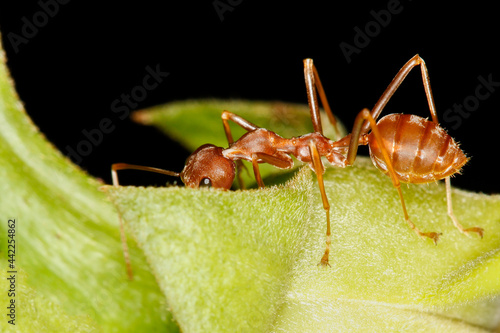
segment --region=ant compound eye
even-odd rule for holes
[[[211,188],[212,186],[212,181],[208,178],[204,178],[200,181],[199,186],[200,187],[204,187]]]

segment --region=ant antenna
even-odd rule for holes
[[[180,173],[170,171],[152,167],[143,166],[124,163],[116,163],[112,165],[112,180],[114,186],[119,186],[119,183],[117,173],[118,170],[124,170],[129,169],[140,170],[158,173],[176,177],[180,177]],[[121,239],[125,261],[127,269],[129,280],[133,280],[133,273],[130,260],[129,251],[127,244],[126,236],[121,216],[119,216],[120,231]]]
[[[113,185],[115,186],[119,186],[118,176],[116,171],[121,170],[131,169],[138,170],[153,172],[162,174],[175,177],[180,177],[180,173],[175,172],[157,168],[137,165],[130,164],[124,163],[116,163],[112,165],[112,177]]]

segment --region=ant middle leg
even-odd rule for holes
[[[307,94],[308,100],[314,131],[323,134],[318,102],[317,98],[317,94],[319,94],[322,105],[329,119],[329,120],[335,131],[336,139],[340,139],[340,133],[338,129],[337,121],[331,110],[322,84],[317,70],[313,63],[313,60],[308,58],[303,60],[304,66],[304,72]]]
[[[329,255],[331,243],[331,237],[330,214],[330,207],[326,193],[323,179],[324,167],[322,162],[317,148],[313,141],[309,141],[309,147],[311,158],[311,162],[314,170],[317,176],[318,184],[320,191],[324,208],[326,212],[327,227],[326,236],[326,246],[324,254],[321,259],[320,263],[317,265],[329,266]]]
[[[355,120],[354,126],[351,139],[351,145],[355,145],[355,151],[357,151],[357,147],[360,141],[365,141],[362,139],[360,140],[361,127],[365,120],[369,123],[376,140],[377,144],[380,148],[387,167],[387,172],[390,177],[392,182],[398,193],[406,222],[407,222],[410,227],[416,234],[424,239],[429,237],[436,245],[441,233],[431,232],[421,232],[410,219],[406,207],[401,188],[401,184],[393,167],[391,159],[388,153],[377,125],[374,119],[368,109],[363,109],[358,115]],[[355,156],[350,156],[353,151],[349,150],[348,157],[348,163],[354,160]]]

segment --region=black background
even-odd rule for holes
[[[373,34],[368,43],[348,63],[339,45],[343,42],[354,45],[355,26],[363,30],[375,20],[372,11],[379,12],[395,1],[372,1],[365,4],[343,2],[332,5],[325,1],[292,2],[272,2],[241,0],[219,0],[219,4],[231,4],[231,9],[219,15],[212,1],[194,3],[190,1],[125,3],[76,1],[60,4],[55,15],[39,25],[38,32],[25,43],[14,46],[11,39],[14,33],[21,37],[26,20],[33,23],[43,9],[42,3],[54,3],[56,0],[0,2],[0,27],[9,65],[20,96],[33,120],[50,141],[65,153],[68,145],[74,147],[84,138],[82,130],[96,128],[103,117],[110,117],[117,126],[79,165],[109,183],[110,163],[125,162],[153,166],[179,171],[189,153],[154,129],[133,124],[130,120],[119,121],[111,111],[111,102],[142,82],[146,66],[158,66],[171,74],[138,105],[137,109],[177,100],[212,97],[286,101],[306,103],[302,58],[314,58],[333,109],[343,123],[350,129],[357,113],[364,107],[371,108],[401,66],[418,52],[427,63],[437,108],[442,124],[472,159],[453,183],[458,187],[488,193],[499,193],[497,145],[500,98],[500,88],[479,104],[478,108],[459,124],[443,120],[445,111],[475,93],[479,75],[500,83],[499,52],[499,21],[495,4],[482,4],[478,1],[450,4],[400,0],[398,14],[392,14],[389,23]],[[387,106],[387,113],[414,113],[427,118],[429,114],[418,68],[412,72]],[[133,172],[122,182],[133,184],[163,183],[165,178]]]

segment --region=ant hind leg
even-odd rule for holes
[[[406,207],[401,188],[401,184],[397,176],[388,153],[383,143],[382,137],[380,133],[377,125],[372,115],[368,109],[363,109],[356,118],[353,133],[357,133],[351,139],[351,145],[353,142],[355,147],[357,150],[357,143],[361,134],[361,127],[364,121],[368,121],[375,137],[375,139],[381,151],[387,167],[387,172],[390,177],[394,187],[395,187],[398,192],[405,219],[412,230],[419,236],[424,239],[429,238],[437,245],[441,233],[433,232],[421,232],[410,219]],[[350,148],[347,158],[353,161],[355,156]]]
[[[461,232],[468,236],[470,232],[474,232],[478,234],[482,239],[484,230],[482,228],[478,227],[464,228],[459,222],[455,216],[453,212],[451,194],[451,190],[450,177],[446,177],[445,181],[446,185],[446,186],[447,208],[449,217],[451,218],[456,228]]]

